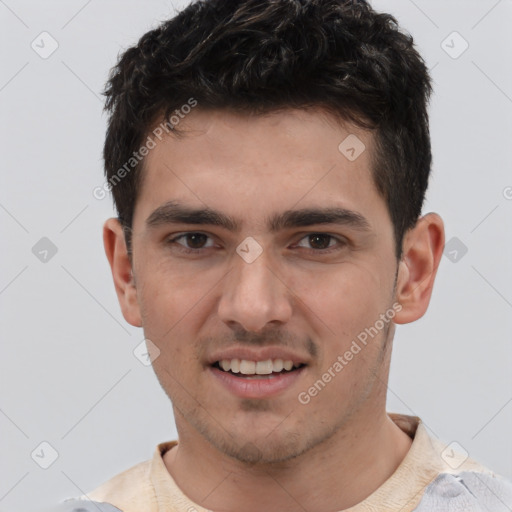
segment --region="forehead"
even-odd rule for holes
[[[340,155],[352,163],[351,168],[363,167],[368,163],[373,144],[373,133],[337,118],[319,107],[305,110],[287,109],[261,114],[247,114],[230,110],[204,110],[198,107],[177,123],[178,135],[172,134],[165,135],[162,142],[158,144],[157,151],[150,151],[146,163],[149,167],[157,158],[161,157],[166,145],[172,145],[172,151],[178,151],[178,145],[182,152],[186,152],[191,148],[197,149],[201,145],[201,151],[187,154],[186,158],[191,162],[197,157],[202,157],[210,150],[210,155],[228,162],[238,163],[245,158],[251,156],[261,163],[269,158],[274,162],[284,159],[291,163],[295,160],[312,160],[320,162],[329,159],[338,162]]]
[[[339,206],[356,210],[374,209],[386,210],[384,202],[376,190],[371,173],[373,146],[373,134],[348,123],[343,123],[322,110],[286,110],[263,115],[251,115],[221,110],[202,110],[198,107],[179,122],[180,137],[173,134],[163,137],[148,154],[144,163],[142,184],[136,208],[147,216],[155,208],[171,200],[227,211],[234,216],[250,217],[255,219],[260,211],[268,218],[269,210],[276,212],[290,209],[295,205],[314,207],[320,205]]]

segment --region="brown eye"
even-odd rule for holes
[[[209,249],[213,247],[213,240],[207,234],[196,232],[186,232],[178,235],[168,240],[168,244],[183,252],[199,252],[205,249]]]
[[[315,249],[325,249],[329,247],[330,240],[334,238],[329,235],[323,234],[311,234],[313,235],[308,235],[310,245]]]
[[[199,233],[192,233],[184,235],[189,247],[189,248],[196,249],[202,248],[202,247],[208,238],[206,235]]]
[[[312,233],[303,237],[297,245],[297,246],[305,249],[314,254],[324,254],[341,249],[346,246],[346,241],[342,238],[336,237],[332,235],[324,233]]]

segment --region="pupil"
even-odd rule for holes
[[[310,235],[310,244],[314,247],[320,249],[324,249],[329,247],[329,241],[330,237],[329,235],[315,234],[314,235]],[[316,241],[320,240],[320,242],[318,245],[315,241],[316,239]],[[327,243],[322,243],[321,241],[322,239]],[[321,247],[318,247],[319,244]]]
[[[200,247],[204,244],[200,243],[202,242],[204,243],[206,236],[206,235],[198,233],[194,233],[196,234],[191,234],[187,235],[187,239],[190,247],[193,248],[202,248]],[[199,238],[199,243],[198,241]]]

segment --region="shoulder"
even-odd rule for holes
[[[138,512],[144,510],[149,512],[148,503],[154,503],[154,491],[150,480],[151,459],[137,464],[130,468],[116,475],[92,491],[88,493],[66,501],[62,503],[57,507],[47,512],[99,512]]]
[[[70,499],[50,509],[46,509],[45,512],[125,512],[108,503],[102,503],[90,500],[76,499]]]
[[[73,498],[67,499],[56,506],[45,510],[45,512],[139,512],[143,510],[149,512],[154,511],[148,508],[148,503],[153,503],[154,492],[150,482],[150,472],[151,460],[140,463],[116,475],[89,493]]]
[[[428,512],[440,510],[447,512],[486,512],[490,511],[497,512],[508,512],[512,503],[512,482],[481,466],[479,470],[474,470],[455,472],[447,472],[439,474],[426,488],[419,504],[413,512]]]
[[[154,493],[150,478],[151,460],[147,460],[136,465],[118,474],[86,495],[79,498],[87,498],[94,501],[101,502],[108,502],[120,508],[125,512],[136,510],[138,505],[142,506],[147,503],[148,495]]]
[[[161,473],[170,478],[163,464],[162,455],[169,449],[176,445],[178,441],[167,441],[157,445],[152,459],[141,462],[117,474],[90,492],[61,503],[60,507],[48,512],[86,512],[90,511],[95,512],[142,512],[158,512],[158,507],[154,480]]]

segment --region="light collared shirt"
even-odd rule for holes
[[[393,422],[413,439],[410,449],[396,470],[385,482],[363,501],[343,512],[512,512],[512,483],[488,469],[454,448],[452,444],[446,445],[430,435],[419,417],[392,413],[387,413]],[[123,512],[210,512],[187,497],[178,486],[164,464],[163,455],[177,445],[177,441],[167,441],[157,446],[152,459],[138,464],[119,474],[88,494],[77,498],[84,501],[65,501],[66,506],[57,510],[69,510],[113,512],[117,509]]]

